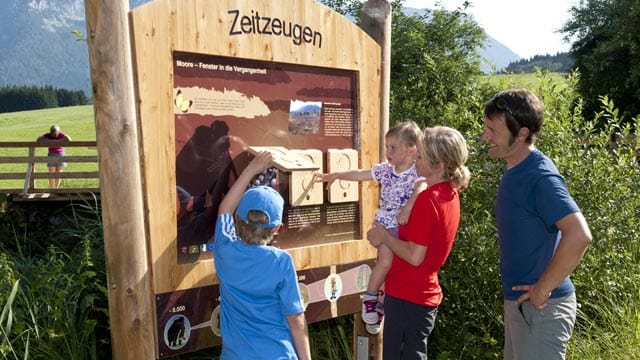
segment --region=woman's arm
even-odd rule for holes
[[[376,247],[381,244],[386,245],[393,253],[413,266],[418,266],[423,262],[426,254],[427,248],[426,246],[419,245],[410,241],[404,241],[394,237],[381,225],[375,222],[371,229],[367,233],[367,238],[371,244]]]

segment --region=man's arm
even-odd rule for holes
[[[233,214],[239,202],[247,187],[255,175],[259,174],[267,168],[268,168],[273,158],[272,153],[264,151],[257,154],[251,162],[247,166],[238,177],[233,185],[222,200],[218,209],[218,215],[225,213]]]
[[[528,299],[535,308],[540,309],[544,308],[551,293],[566,277],[570,275],[577,266],[582,258],[592,238],[591,232],[585,219],[581,212],[576,212],[565,216],[555,224],[561,232],[561,238],[551,261],[542,275],[534,285],[521,285],[512,287],[515,290],[521,290],[527,292],[518,298],[517,303],[520,304]]]
[[[311,358],[310,346],[308,334],[308,329],[306,319],[304,313],[294,315],[290,315],[286,317],[289,325],[294,344],[299,360],[310,360]]]

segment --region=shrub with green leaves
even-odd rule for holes
[[[591,120],[581,116],[581,100],[575,93],[576,74],[568,76],[565,84],[559,84],[547,74],[538,72],[538,84],[532,89],[545,104],[545,123],[537,146],[553,160],[568,183],[569,189],[587,219],[593,234],[593,241],[583,260],[572,275],[580,304],[579,317],[569,351],[568,358],[599,359],[625,353],[622,358],[639,358],[640,344],[640,304],[638,300],[640,279],[640,193],[637,186],[640,179],[639,150],[633,131],[639,120],[621,121],[612,103],[607,98],[602,98],[602,111]],[[479,142],[481,132],[482,102],[477,102],[475,117],[468,115],[470,104],[464,105],[449,125],[464,129],[472,153],[468,164],[472,173],[472,186],[462,194],[463,214],[458,237],[448,261],[441,271],[441,280],[445,295],[429,346],[429,357],[437,359],[502,359],[503,334],[502,303],[499,274],[499,253],[493,210],[496,192],[504,164],[487,156],[487,147]],[[612,133],[618,134],[619,144],[611,144]],[[595,340],[594,334],[609,341]],[[594,125],[607,123],[604,129]]]
[[[0,281],[0,304],[11,311],[3,311],[0,353],[7,359],[43,358],[52,359],[98,359],[110,357],[107,302],[107,295],[105,287],[104,255],[101,228],[97,211],[77,205],[69,211],[62,224],[45,226],[44,231],[53,232],[57,235],[57,242],[48,246],[29,246],[29,242],[38,242],[37,233],[33,233],[37,238],[21,239],[17,236],[3,243],[0,254],[0,267],[3,275]],[[18,228],[24,219],[11,218],[8,224]],[[7,292],[10,283],[12,292]]]

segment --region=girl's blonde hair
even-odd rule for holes
[[[385,135],[385,139],[388,139],[390,137],[396,137],[401,140],[409,147],[416,146],[416,147],[420,144],[422,137],[422,131],[415,121],[407,120],[397,124],[388,130]]]

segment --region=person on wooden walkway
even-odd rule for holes
[[[55,143],[48,147],[48,153],[49,159],[47,164],[49,173],[61,173],[66,164],[62,159],[65,155],[65,148],[58,143],[71,141],[70,137],[61,131],[59,126],[54,124],[51,127],[49,132],[44,134],[37,138],[37,141],[45,141]],[[61,178],[57,177],[48,178],[50,188],[56,188],[54,189],[60,188]]]

